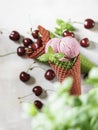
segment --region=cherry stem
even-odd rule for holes
[[[55,90],[48,89],[46,90],[44,91],[50,91],[55,92]]]
[[[18,97],[19,100],[32,95],[34,94],[33,93],[20,97]],[[53,90],[48,89],[43,91],[45,91],[45,92],[49,91],[56,92]]]
[[[27,102],[32,103],[31,101],[20,101],[19,103]]]
[[[34,61],[27,70],[26,72],[30,71],[28,70],[33,70],[35,68],[39,68],[43,70],[45,70],[45,69],[39,66],[34,66],[32,67],[33,64],[37,62]]]
[[[22,97],[18,97],[18,99],[21,99],[29,96],[33,94],[33,93],[26,95]]]
[[[30,68],[34,68],[31,66],[37,62],[35,61],[33,61],[33,62],[26,71],[28,73],[29,70],[33,70]]]
[[[31,70],[35,68],[41,68],[42,70],[46,70],[42,67],[36,66],[32,67],[29,69]]]
[[[72,23],[82,24],[83,26],[83,23],[82,22],[74,21]]]
[[[9,56],[10,55],[18,53],[16,52],[9,52],[9,53],[1,55],[0,56],[1,57]]]

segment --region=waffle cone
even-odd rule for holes
[[[39,31],[41,35],[42,45],[42,46],[35,51],[31,53],[28,53],[27,56],[28,58],[32,58],[36,59],[37,58],[43,54],[45,53],[45,48],[46,44],[49,40],[50,39],[50,35],[49,31],[44,28],[43,27],[39,25],[38,28]]]
[[[44,45],[38,49],[31,54],[27,54],[28,59],[29,58],[32,58],[36,59],[40,56],[45,53],[45,45]]]
[[[59,81],[61,82],[66,78],[70,76],[73,77],[73,84],[71,89],[70,92],[71,95],[80,95],[81,93],[81,84],[80,69],[80,55],[79,55],[76,62],[75,63],[71,69],[67,70],[65,70],[65,69],[55,65],[56,64],[50,63],[51,68],[54,70],[54,71]]]

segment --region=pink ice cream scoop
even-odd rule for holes
[[[57,44],[57,48],[58,52],[61,52],[65,54],[65,57],[71,58],[75,58],[73,57],[78,56],[79,52],[79,44],[77,40],[74,38],[69,36],[67,37],[62,38],[60,42]]]
[[[45,53],[49,52],[48,51],[49,46],[51,46],[54,52],[57,53],[58,53],[57,44],[59,44],[61,40],[60,38],[53,38],[47,42],[45,49]]]

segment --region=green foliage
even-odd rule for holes
[[[38,112],[38,111],[34,104],[30,103],[23,103],[23,107],[24,113],[25,111],[28,115],[32,116],[35,116]]]
[[[42,62],[46,62],[51,61],[52,62],[56,60],[58,60],[64,57],[65,55],[62,53],[54,53],[54,52],[51,46],[49,46],[48,51],[48,53],[44,54],[39,57],[38,56],[38,60]]]
[[[96,65],[87,58],[82,54],[80,54],[80,59],[81,69],[81,73],[84,73],[82,74],[87,73],[92,69],[92,68],[96,66]]]
[[[57,19],[56,22],[58,26],[58,27],[55,28],[55,33],[58,35],[62,36],[62,34],[65,30],[70,31],[75,31],[76,29],[68,22],[66,22],[60,19]]]
[[[50,33],[50,38],[55,38],[56,36],[53,32],[49,31]]]
[[[98,67],[95,67],[91,69],[89,73],[87,80],[86,78],[86,83],[87,83],[91,85],[96,86],[98,87]]]
[[[48,102],[43,108],[41,112],[36,115],[33,119],[33,129],[36,130],[74,130],[98,130],[98,88],[95,88],[88,93],[80,96],[71,96],[69,93],[72,83],[72,79],[71,78],[67,78],[63,83],[60,83],[56,84],[57,88],[57,93],[52,96]],[[34,109],[33,107],[32,109]]]

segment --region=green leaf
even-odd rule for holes
[[[55,58],[53,54],[50,54],[49,57],[49,61],[54,62],[55,60]]]
[[[55,33],[58,35],[62,36],[62,29],[61,28],[57,28],[56,26],[55,31]]]
[[[75,31],[76,30],[74,26],[73,25],[72,26],[70,22],[66,22],[60,19],[57,19],[56,22],[59,27],[58,29],[56,26],[55,31],[55,33],[58,35],[62,36],[62,35],[65,30],[70,31]]]
[[[89,74],[89,78],[96,79],[98,80],[98,67],[94,67],[90,70]]]
[[[64,23],[64,21],[60,19],[57,19],[56,22],[59,26],[60,25],[63,23]]]
[[[25,111],[28,115],[32,116],[36,116],[38,112],[38,111],[34,104],[30,103],[23,103],[23,107],[24,113]]]
[[[59,87],[58,92],[58,96],[59,96],[65,93],[70,91],[73,81],[74,80],[70,77],[66,78],[61,84],[61,87]]]
[[[44,54],[37,58],[39,61],[44,62],[48,62],[49,60],[49,54],[47,53],[48,54]]]
[[[80,54],[80,58],[81,68],[81,73],[83,73],[84,74],[89,72],[92,68],[96,66],[93,62],[90,61],[87,57],[82,54]]]
[[[86,83],[94,86],[98,87],[98,67],[94,67],[90,70],[87,80],[86,78]]]
[[[54,54],[54,52],[51,46],[49,46],[48,49],[48,54]]]
[[[51,39],[56,37],[56,35],[52,32],[50,30],[50,37]]]
[[[54,56],[59,59],[63,58],[65,55],[64,53],[55,53]]]
[[[88,78],[85,80],[86,83],[94,86],[98,87],[98,79],[94,79]]]
[[[76,30],[70,23],[66,23],[66,28],[65,29],[69,31],[75,31]]]

